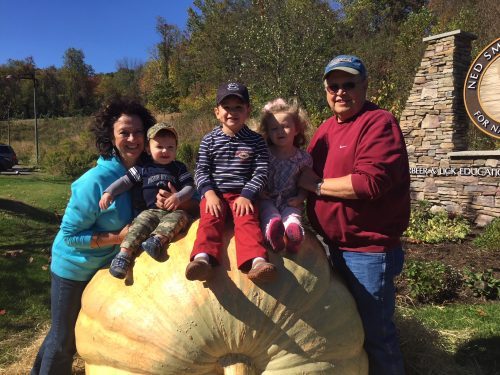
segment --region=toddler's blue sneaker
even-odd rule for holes
[[[166,250],[165,252],[165,247],[159,237],[155,236],[153,236],[142,242],[142,247],[151,257],[157,261],[161,261],[165,260]]]
[[[125,253],[119,252],[112,261],[110,266],[109,271],[111,275],[119,279],[123,279],[126,277],[127,273],[131,267],[132,263],[132,257]]]

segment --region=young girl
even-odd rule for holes
[[[295,103],[287,103],[284,99],[278,98],[266,104],[263,109],[260,126],[260,131],[266,139],[269,147],[270,154],[269,177],[267,188],[263,195],[259,205],[262,229],[266,238],[275,252],[285,249],[290,252],[297,252],[304,237],[304,230],[301,223],[301,215],[303,207],[303,203],[307,193],[297,187],[298,177],[305,166],[312,167],[312,157],[307,153],[299,148],[306,143],[305,132],[307,124],[304,111]]]

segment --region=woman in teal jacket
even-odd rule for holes
[[[133,217],[132,199],[129,193],[120,194],[108,209],[101,211],[98,204],[100,198],[107,187],[138,162],[144,150],[145,133],[156,121],[149,111],[136,101],[115,100],[103,108],[97,115],[92,129],[100,156],[95,167],[89,170],[71,185],[71,195],[60,228],[52,247],[51,276],[51,327],[37,355],[31,375],[70,375],[74,356],[76,350],[74,329],[81,305],[81,297],[84,289],[92,277],[99,269],[108,265],[115,255]]]

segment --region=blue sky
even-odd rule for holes
[[[34,0],[0,0],[0,64],[5,64],[8,59],[23,59],[32,55],[38,68],[45,68],[52,65],[59,67],[63,64],[63,53],[70,47],[83,50],[85,57],[85,62],[93,67],[96,73],[103,73],[115,71],[117,61],[126,57],[129,61],[146,62],[154,45],[159,41],[159,35],[155,32],[156,16],[163,16],[167,23],[175,24],[184,30],[187,18],[187,10],[192,4],[192,0]]]

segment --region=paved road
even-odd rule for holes
[[[0,175],[29,175],[37,171],[33,169],[35,168],[18,165],[16,165],[11,169],[4,171],[0,171]]]

